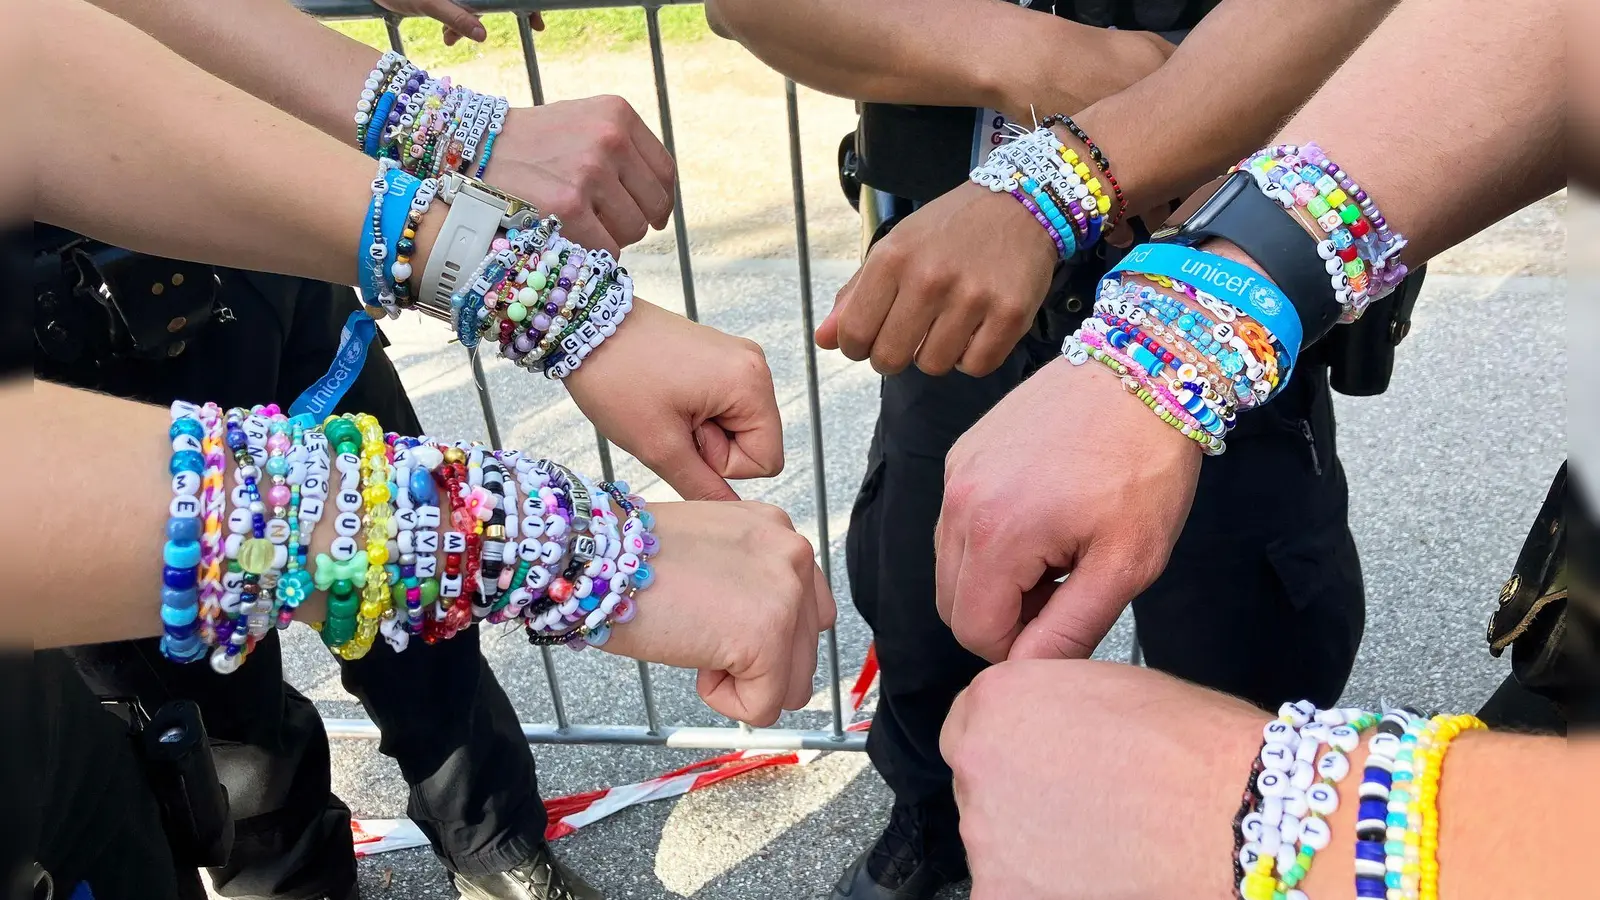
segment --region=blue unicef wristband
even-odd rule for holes
[[[1108,272],[1108,276],[1125,270],[1135,274],[1159,275],[1184,282],[1213,295],[1255,319],[1281,342],[1285,350],[1284,373],[1279,386],[1286,384],[1297,360],[1303,337],[1303,329],[1298,313],[1285,294],[1262,274],[1248,267],[1217,255],[1182,245],[1164,243],[1139,245]]]
[[[404,228],[412,201],[421,187],[421,180],[397,168],[392,168],[385,175],[388,186],[379,223],[386,251],[385,262],[395,259],[395,248]],[[357,273],[363,301],[369,304],[376,303],[380,290],[368,251],[371,245],[372,206],[371,202],[363,220],[362,235],[358,247]]]
[[[375,103],[362,149],[364,153],[370,157],[376,157],[381,143],[382,135],[387,126],[387,118],[398,98],[396,93],[390,91],[382,95]]]

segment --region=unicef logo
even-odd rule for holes
[[[1252,290],[1250,298],[1255,305],[1264,313],[1269,316],[1276,316],[1281,312],[1282,306],[1278,293],[1270,287],[1262,286]]]

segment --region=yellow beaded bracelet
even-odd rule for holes
[[[368,566],[354,637],[338,649],[339,656],[348,660],[361,659],[370,650],[378,634],[381,617],[392,608],[387,572],[389,530],[392,506],[388,483],[391,478],[383,429],[374,417],[365,413],[354,416],[354,421],[362,437],[361,458],[363,512]]]
[[[1424,731],[1418,747],[1419,775],[1416,789],[1421,815],[1419,900],[1439,900],[1438,844],[1440,821],[1438,802],[1439,786],[1445,755],[1454,739],[1465,731],[1486,729],[1486,725],[1474,715],[1435,715]]]

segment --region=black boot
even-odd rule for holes
[[[547,845],[542,845],[530,862],[506,872],[483,876],[453,875],[454,883],[463,900],[604,900],[601,894],[570,869],[557,860]]]
[[[832,900],[929,900],[945,885],[964,880],[968,877],[964,852],[959,837],[954,802],[947,804],[894,804],[888,826],[872,847],[868,848],[841,876],[834,889]]]

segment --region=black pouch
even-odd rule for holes
[[[164,828],[177,865],[198,868],[225,866],[235,837],[226,787],[221,784],[197,704],[186,700],[169,701],[148,717],[138,700],[116,699],[104,702],[126,710],[130,736],[136,756],[159,807]]]
[[[1330,365],[1330,387],[1345,396],[1374,396],[1384,393],[1390,385],[1397,348],[1410,333],[1412,314],[1426,274],[1426,265],[1413,270],[1390,295],[1372,304],[1361,318],[1352,324],[1335,328],[1322,342],[1323,357]]]

